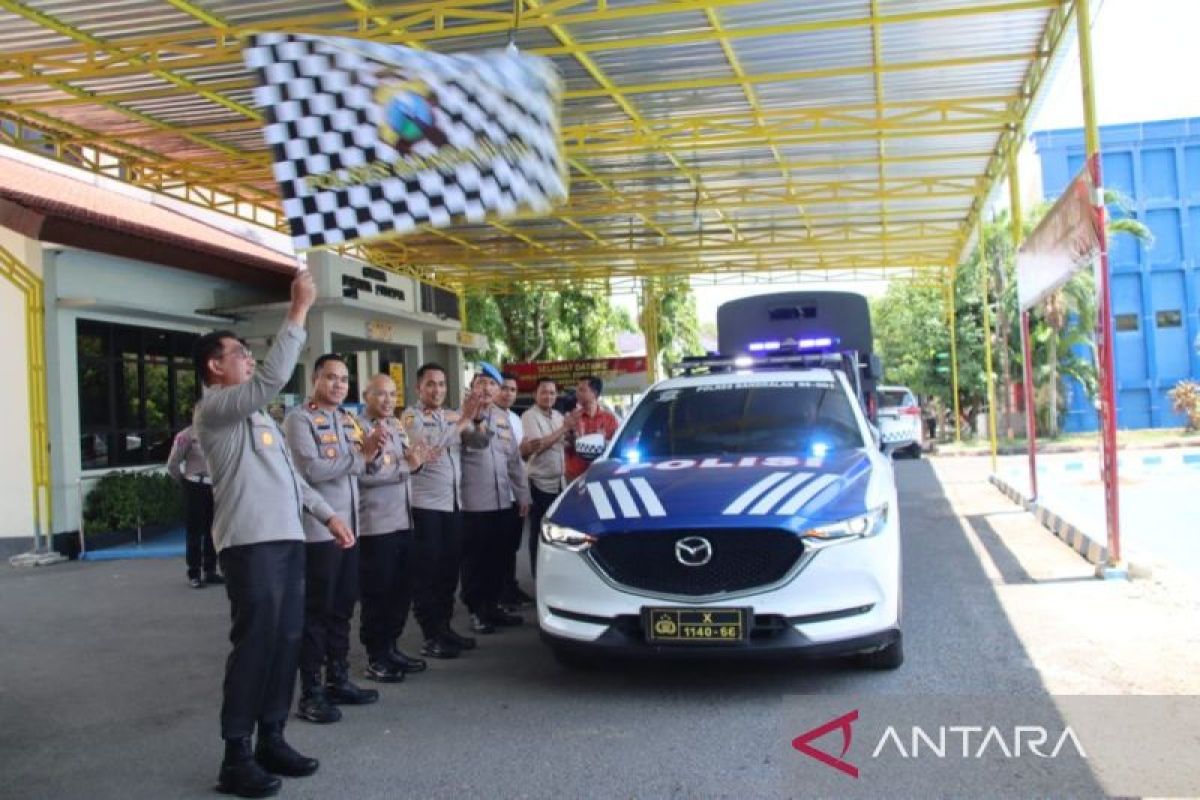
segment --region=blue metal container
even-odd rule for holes
[[[1166,393],[1184,378],[1200,379],[1200,208],[1200,117],[1101,127],[1101,150],[1105,185],[1129,197],[1131,214],[1152,231],[1155,241],[1147,247],[1125,234],[1110,242],[1110,267],[1114,324],[1118,423],[1121,428],[1183,427],[1185,416],[1174,412]],[[1042,165],[1043,196],[1055,199],[1082,167],[1085,157],[1083,129],[1036,132],[1032,137]],[[1078,384],[1068,381],[1065,431],[1096,431],[1098,423],[1096,411]]]

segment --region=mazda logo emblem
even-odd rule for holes
[[[678,540],[675,545],[675,554],[677,559],[682,565],[690,567],[699,567],[709,563],[713,555],[713,548],[710,541],[702,537],[694,536]]]

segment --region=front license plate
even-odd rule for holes
[[[661,644],[738,644],[746,641],[748,637],[747,620],[752,619],[752,610],[745,608],[720,608],[704,609],[682,608],[656,608],[646,607],[641,610],[647,642]]]

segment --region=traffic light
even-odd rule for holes
[[[934,370],[939,374],[949,374],[951,370],[950,361],[950,354],[947,352],[937,352],[934,357]]]

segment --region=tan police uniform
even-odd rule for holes
[[[437,639],[445,633],[453,614],[454,594],[459,582],[462,548],[460,481],[461,475],[461,450],[458,434],[459,412],[448,409],[429,409],[419,405],[406,408],[401,416],[401,427],[408,433],[413,444],[420,442],[443,449],[439,457],[426,462],[411,475],[410,493],[413,510],[413,610],[427,643]]]
[[[232,610],[232,652],[226,662],[220,735],[229,741],[249,738],[258,725],[282,725],[287,719],[294,686],[304,612],[304,531],[302,519],[306,510],[325,524],[335,513],[297,472],[279,427],[261,408],[273,399],[291,377],[306,337],[303,328],[285,321],[266,356],[249,381],[237,386],[206,386],[193,414],[194,429],[212,474],[215,503],[213,535]]]
[[[493,405],[462,432],[462,482],[464,545],[463,598],[471,613],[477,615],[490,613],[497,608],[503,586],[506,565],[510,562],[512,550],[506,514],[512,507],[514,498],[519,505],[528,506],[530,497],[525,467],[520,457],[518,442],[507,412]]]
[[[362,607],[360,623],[360,639],[372,662],[387,660],[402,633],[411,606],[413,577],[412,538],[412,509],[409,489],[411,474],[405,455],[409,445],[407,433],[396,417],[375,419],[363,414],[359,419],[361,427],[368,432],[378,426],[387,431],[387,437],[379,453],[360,478],[361,569]]]
[[[359,544],[343,549],[327,530],[305,521],[305,623],[300,657],[301,693],[308,697],[319,684],[322,664],[332,673],[347,665],[350,645],[350,624],[359,595]],[[288,444],[298,468],[311,485],[358,534],[359,476],[366,470],[362,452],[362,428],[350,413],[340,408],[325,409],[310,401],[289,411],[283,422]]]

